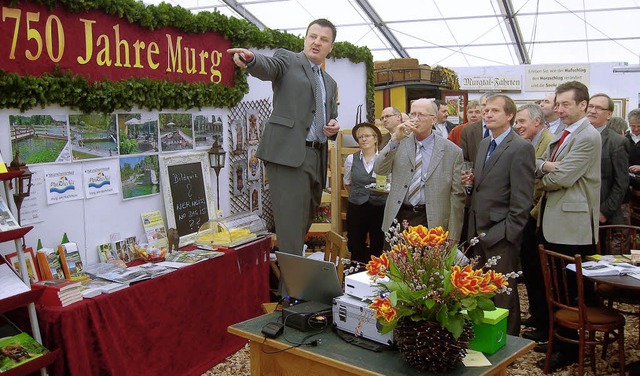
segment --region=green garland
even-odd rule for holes
[[[105,81],[90,83],[82,76],[57,69],[53,72],[39,77],[26,76],[0,71],[0,108],[16,108],[25,111],[37,106],[44,107],[52,104],[79,109],[86,113],[96,112],[109,113],[119,110],[127,110],[137,105],[150,110],[199,108],[206,107],[224,108],[236,106],[249,91],[246,72],[235,68],[234,87],[201,83],[180,83],[142,78],[133,78],[117,81]],[[267,29],[261,31],[254,25],[245,20],[227,17],[216,11],[194,14],[179,6],[164,4],[145,6],[142,2],[130,0],[28,0],[33,3],[47,6],[50,10],[60,5],[70,12],[77,13],[98,9],[107,14],[119,17],[148,29],[155,30],[170,26],[187,33],[215,32],[232,41],[233,46],[262,49],[284,48],[295,51],[303,50],[303,39],[288,33]],[[358,47],[346,42],[334,43],[331,58],[345,58],[356,64],[364,61],[367,71],[366,97],[368,110],[373,113],[374,84],[373,57],[368,47]],[[13,0],[10,6],[15,6],[21,2]]]

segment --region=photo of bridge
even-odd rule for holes
[[[71,160],[71,152],[69,142],[69,132],[67,120],[67,115],[43,115],[9,115],[12,155],[14,155],[16,150],[19,150],[21,161],[29,165],[41,163],[66,162]]]

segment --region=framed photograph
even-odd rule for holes
[[[188,113],[160,113],[158,117],[160,133],[160,148],[162,152],[173,151],[180,151],[193,150],[194,146],[193,141],[193,135],[192,114]]]
[[[244,126],[241,120],[234,120],[230,125],[230,130],[232,137],[232,148],[231,152],[235,155],[240,155],[244,154],[246,140],[245,137]]]
[[[241,159],[233,163],[231,172],[233,191],[234,196],[243,195],[247,190],[247,180],[246,182],[247,174],[247,159]]]
[[[254,145],[258,144],[259,140],[259,126],[258,124],[259,116],[258,112],[254,109],[248,109],[246,114],[247,122],[247,143],[250,145]]]
[[[253,184],[249,187],[250,209],[251,212],[259,216],[262,214],[262,203],[261,186],[258,182],[257,184]]]
[[[29,277],[32,282],[36,282],[41,280],[40,274],[35,262],[35,258],[33,250],[31,247],[28,247],[23,250],[28,273]],[[22,274],[20,268],[18,256],[16,252],[6,255],[7,260],[14,268],[18,273]]]
[[[247,151],[248,155],[248,176],[247,181],[259,181],[260,179],[261,164],[260,160],[256,155],[258,146],[256,145],[249,146]]]
[[[130,155],[119,158],[120,169],[121,191],[123,200],[133,199],[146,196],[154,195],[160,193],[160,187],[158,177],[159,174],[158,155]]]
[[[210,219],[215,217],[214,199],[211,193],[211,171],[207,153],[201,152],[166,156],[160,157],[160,168],[161,186],[164,199],[168,228],[176,228],[180,237],[180,246],[193,243],[201,226]],[[246,159],[244,165],[246,170]]]
[[[612,99],[614,103],[614,107],[612,116],[615,116],[620,117],[626,119],[626,99],[622,98],[612,98]]]

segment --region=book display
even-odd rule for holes
[[[31,288],[31,283],[21,240],[33,227],[27,226],[4,230],[0,228],[0,242],[14,241],[19,267],[22,272],[20,277],[6,264],[0,264],[0,276],[2,289],[0,295],[0,314],[9,311],[26,306],[33,338],[24,333],[0,340],[0,372],[6,372],[10,374],[29,374],[52,364],[63,353],[59,348],[49,352],[41,345],[42,341],[39,325],[34,303],[43,292],[42,288]],[[3,183],[4,193],[0,192],[0,196],[11,197],[9,184],[11,180],[23,174],[24,170],[12,170],[0,174],[0,179]],[[6,218],[13,218],[12,212],[7,205],[8,214],[3,212],[2,217],[6,223]]]
[[[84,267],[81,258],[77,243],[71,242],[67,242],[62,244],[58,245],[58,250],[61,264],[64,272],[65,278],[75,280],[85,280],[89,278],[84,271]]]
[[[40,270],[42,274],[42,279],[46,280],[55,278],[60,279],[64,279],[65,277],[63,268],[60,262],[60,258],[59,254],[57,250],[52,248],[41,248],[36,251],[36,257]]]
[[[82,300],[83,298],[81,291],[81,283],[78,281],[63,279],[53,279],[34,283],[34,285],[38,285],[44,287],[44,291],[38,300],[38,304],[46,306],[51,306],[64,307]]]

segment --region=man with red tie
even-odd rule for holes
[[[601,173],[600,164],[602,147],[600,134],[590,123],[586,116],[586,111],[589,104],[589,92],[585,85],[577,81],[571,81],[559,85],[556,90],[557,113],[566,127],[562,134],[550,143],[546,153],[536,161],[536,175],[541,179],[544,192],[541,201],[541,211],[538,218],[538,223],[541,229],[539,242],[543,244],[546,249],[572,256],[576,254],[586,255],[595,253],[599,227]],[[563,351],[554,352],[550,360],[552,372],[558,368],[571,363],[577,359],[577,348],[560,343],[554,348],[565,347]],[[531,331],[522,335],[526,338],[542,341],[546,340],[546,333]]]

